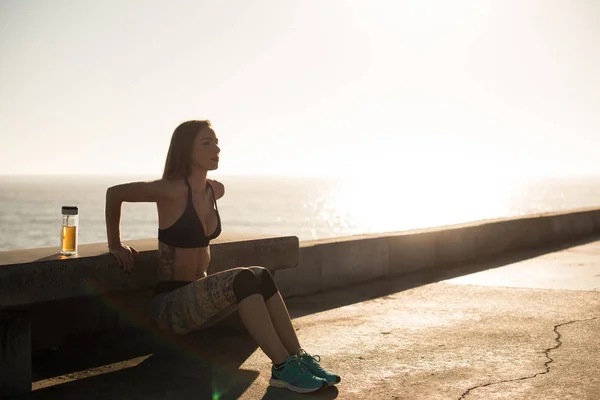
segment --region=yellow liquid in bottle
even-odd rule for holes
[[[76,250],[76,226],[62,226],[62,253],[69,253],[74,254]]]

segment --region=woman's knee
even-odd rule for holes
[[[269,270],[263,267],[251,267],[252,272],[256,275],[260,288],[261,293],[265,301],[269,300],[272,296],[278,292],[278,289],[275,282],[273,277]]]
[[[250,296],[256,294],[261,294],[261,290],[258,278],[253,271],[247,268],[240,268],[240,270],[237,274],[233,280],[233,292],[236,298],[237,303]]]

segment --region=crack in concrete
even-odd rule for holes
[[[591,318],[580,320],[575,320],[560,324],[554,326],[553,330],[556,335],[555,342],[556,340],[556,345],[543,351],[544,354],[548,360],[544,363],[545,371],[537,373],[533,375],[529,376],[489,383],[472,387],[467,390],[460,396],[458,400],[463,400],[472,391],[480,388],[487,387],[504,383],[515,382],[523,380],[532,379],[538,376],[546,374],[550,372],[549,364],[551,364],[554,360],[550,357],[549,353],[553,350],[557,349],[563,344],[561,340],[562,335],[558,332],[558,328],[560,327],[578,322],[585,322],[600,319],[600,317]]]

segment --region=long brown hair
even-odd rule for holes
[[[182,123],[177,127],[173,133],[170,144],[165,164],[163,175],[163,179],[180,179],[187,178],[191,171],[191,166],[193,143],[199,132],[208,127],[210,128],[211,124],[209,120],[191,120]]]

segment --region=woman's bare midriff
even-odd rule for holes
[[[171,280],[184,281],[193,281],[206,276],[208,267],[210,262],[210,247],[196,248],[178,248],[159,242],[159,281],[167,281]]]
[[[173,269],[174,275],[174,280],[181,280],[190,281],[198,279],[205,276],[210,260],[210,250],[208,246],[203,248],[192,248],[194,249],[177,248],[175,252],[175,257]]]

